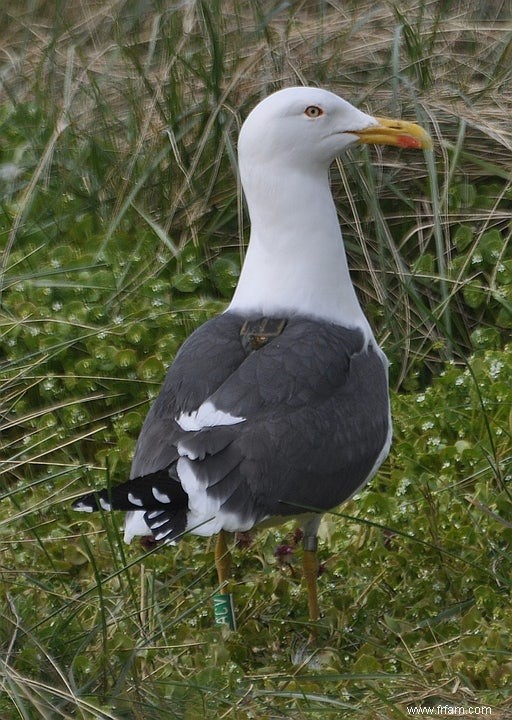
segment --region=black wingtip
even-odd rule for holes
[[[72,504],[73,510],[81,512],[92,512],[102,510],[107,512],[112,510],[131,511],[140,510],[145,511],[174,509],[186,509],[188,505],[188,496],[178,481],[170,477],[168,468],[157,472],[131,479],[119,485],[83,495],[75,500]]]
[[[187,513],[185,508],[182,507],[171,510],[158,510],[145,513],[144,519],[151,531],[155,540],[167,544],[173,544],[185,533],[187,521]]]

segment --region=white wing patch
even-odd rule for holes
[[[181,413],[176,421],[183,431],[198,431],[204,428],[237,424],[246,420],[244,417],[238,417],[217,409],[211,401],[207,400],[196,410],[189,413]]]
[[[177,471],[183,487],[189,498],[189,507],[186,530],[200,536],[209,536],[224,530],[229,532],[246,531],[253,527],[254,521],[250,519],[243,522],[240,517],[233,513],[224,512],[221,508],[222,501],[209,497],[207,493],[205,484],[196,478],[193,464],[187,457],[181,457],[177,464]]]
[[[176,446],[178,453],[180,457],[185,456],[192,460],[196,460],[199,459],[203,460],[205,456],[205,453],[200,456],[198,452],[194,452],[186,448],[186,444],[182,441],[178,441]]]

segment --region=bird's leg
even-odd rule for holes
[[[217,536],[215,548],[215,563],[217,571],[219,584],[222,592],[227,595],[228,591],[226,587],[231,566],[231,554],[227,546],[226,535],[225,531],[221,530]]]
[[[231,566],[231,554],[228,548],[226,540],[226,534],[222,529],[217,536],[215,548],[215,563],[217,571],[220,588],[220,593],[214,596],[214,607],[215,623],[217,626],[222,625],[232,630],[236,630],[236,623],[232,596],[230,593],[227,585]]]
[[[308,603],[310,619],[315,622],[319,617],[319,612],[317,588],[317,581],[319,565],[318,561],[317,552],[318,541],[316,535],[308,534],[304,534],[303,541],[303,570],[308,596]]]

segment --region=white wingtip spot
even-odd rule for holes
[[[151,528],[154,534],[155,529],[156,529],[164,525],[167,521],[167,517],[164,517],[160,522],[156,522],[152,521],[151,524]]]
[[[103,510],[107,511],[111,511],[112,509],[112,507],[110,503],[106,501],[101,498],[99,498],[99,503]]]
[[[158,502],[165,503],[170,503],[171,501],[170,497],[164,493],[161,492],[155,487],[152,488],[152,493],[155,498]]]
[[[85,503],[85,502],[80,501],[73,505],[73,508],[75,511],[92,513],[95,509],[90,505]]]
[[[168,535],[168,531],[162,531],[164,532],[154,533],[154,538],[158,541],[163,539]]]
[[[129,502],[134,505],[137,506],[142,507],[143,505],[143,501],[135,496],[130,492],[127,497]]]

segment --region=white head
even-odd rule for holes
[[[244,164],[256,162],[260,165],[277,163],[298,167],[303,171],[309,167],[327,168],[338,155],[360,139],[351,130],[362,130],[378,124],[377,120],[356,108],[336,95],[323,89],[306,87],[292,87],[274,93],[258,104],[248,116],[240,132],[238,147],[240,163],[243,171]]]

